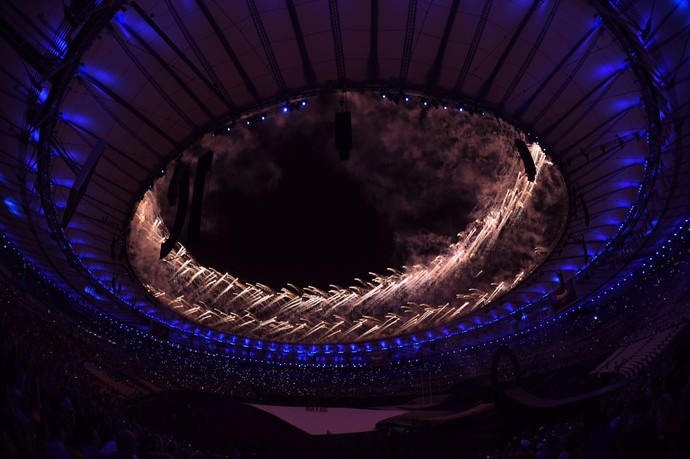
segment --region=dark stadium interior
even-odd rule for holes
[[[690,124],[690,3],[686,0],[355,0],[75,0],[59,2],[7,0],[0,5],[0,458],[413,458],[690,458]]]

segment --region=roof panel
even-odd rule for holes
[[[643,160],[648,154],[644,137],[647,121],[640,102],[640,80],[631,69],[619,72],[627,57],[616,30],[620,27],[642,43],[646,69],[663,90],[658,106],[669,107],[666,117],[686,118],[690,73],[687,61],[688,11],[683,2],[660,0],[653,2],[619,2],[612,6],[617,13],[592,49],[588,39],[558,68],[559,63],[599,20],[593,7],[604,3],[573,0],[560,0],[553,24],[515,88],[509,87],[532,50],[554,2],[541,2],[503,64],[500,59],[532,1],[494,2],[474,57],[470,48],[485,2],[461,2],[442,65],[437,89],[453,90],[465,64],[470,64],[461,93],[495,106],[510,88],[513,92],[502,110],[532,126],[544,139],[589,202],[591,217],[590,228],[578,216],[572,230],[583,234],[597,251],[617,231],[616,226],[626,215],[643,175]],[[94,133],[81,135],[60,122],[54,136],[80,165],[97,137],[110,142],[73,224],[94,237],[80,245],[82,254],[94,257],[93,265],[107,271],[112,228],[99,222],[101,214],[126,216],[128,205],[163,159],[178,149],[193,131],[184,117],[199,125],[228,114],[230,107],[217,96],[223,86],[238,106],[253,105],[254,97],[197,2],[143,2],[144,18],[131,3],[111,21],[112,31],[104,30],[82,58],[84,72],[104,86],[73,80],[60,108],[63,119]],[[4,63],[2,104],[5,120],[0,137],[4,157],[0,167],[6,198],[21,199],[20,186],[30,191],[26,207],[38,230],[34,236],[26,221],[1,204],[2,226],[41,267],[65,278],[77,288],[85,282],[77,271],[69,268],[61,249],[52,241],[30,173],[27,184],[17,184],[16,154],[23,146],[17,139],[28,109],[25,103],[34,71],[16,58],[16,52],[2,41]],[[262,100],[278,95],[278,87],[245,0],[205,3]],[[326,86],[337,77],[329,1],[294,1],[307,53],[316,74],[317,84]],[[296,88],[305,84],[299,45],[285,2],[268,0],[255,2],[287,87]],[[371,41],[370,1],[339,2],[338,7],[347,79],[357,84],[371,84],[367,70]],[[452,0],[417,2],[409,80],[415,85],[424,85],[439,46]],[[378,13],[378,50],[381,78],[392,83],[400,77],[408,15],[408,3],[381,0]],[[28,18],[49,33],[61,25],[63,4],[32,2],[22,6]],[[57,204],[63,205],[75,175],[64,160],[55,158],[52,170]],[[18,21],[30,42],[46,55],[59,56],[69,43],[63,37],[50,43],[22,19]],[[115,33],[152,76],[150,81],[115,40]],[[178,55],[150,25],[157,25],[183,55]],[[38,137],[30,133],[27,148],[31,155]],[[565,251],[575,257],[580,249],[570,241]],[[490,87],[483,86],[500,63],[501,67]],[[168,5],[172,5],[180,16],[181,24],[177,23]],[[640,26],[650,22],[647,41]],[[687,148],[684,144],[668,142],[674,147]],[[669,160],[664,167],[671,169],[676,165]],[[190,30],[186,39],[181,26]],[[132,106],[144,120],[126,106]]]

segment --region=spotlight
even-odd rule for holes
[[[428,107],[429,106],[429,102],[428,100],[424,100],[422,104],[423,104],[424,107]]]
[[[290,107],[288,105],[284,105],[286,106],[283,106],[282,111],[284,113],[286,113],[290,111]]]
[[[249,126],[251,125],[251,119],[246,119],[245,122],[246,125]]]
[[[231,126],[227,126],[225,129],[226,133],[230,134],[232,130],[232,127]]]
[[[385,93],[380,93],[380,98],[383,99],[387,99],[388,97],[389,96]]]
[[[306,107],[308,102],[306,101],[308,100],[302,100],[300,103],[300,104],[302,107]]]
[[[265,113],[263,113],[259,115],[261,121],[262,121],[266,120],[267,116],[267,114]]]

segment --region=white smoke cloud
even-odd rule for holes
[[[190,257],[180,245],[165,261],[156,261],[163,230],[149,223],[159,211],[169,223],[175,212],[164,202],[170,173],[158,183],[139,210],[130,239],[133,244],[132,262],[142,279],[169,304],[195,320],[241,335],[292,341],[303,340],[317,342],[377,338],[429,328],[449,319],[456,319],[509,290],[515,281],[537,268],[560,236],[567,212],[565,188],[559,171],[544,158],[538,147],[533,147],[533,157],[539,158],[537,184],[528,184],[512,141],[522,133],[496,118],[378,101],[366,94],[349,94],[348,103],[353,116],[353,153],[349,162],[339,162],[333,146],[332,115],[338,107],[334,96],[323,96],[313,101],[311,108],[285,116],[274,114],[271,121],[252,129],[236,128],[231,136],[206,136],[180,159],[193,165],[195,157],[207,150],[215,151],[213,171],[206,185],[210,195],[229,188],[252,194],[270,193],[283,178],[283,159],[274,155],[275,147],[295,135],[295,130],[311,140],[312,154],[322,154],[326,163],[344,170],[391,228],[395,229],[394,240],[401,263],[397,272],[352,283],[352,287],[324,292],[306,287],[252,286],[230,275],[180,262]],[[206,230],[215,226],[214,220],[223,216],[204,215]],[[506,192],[514,188],[522,193],[505,205]]]

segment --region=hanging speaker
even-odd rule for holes
[[[518,138],[514,142],[520,156],[523,162],[526,174],[529,182],[534,182],[536,175],[536,167],[528,147],[524,141]]]
[[[335,115],[335,142],[336,150],[340,155],[340,160],[349,160],[349,153],[352,148],[352,137],[351,116],[351,112],[337,112]]]

